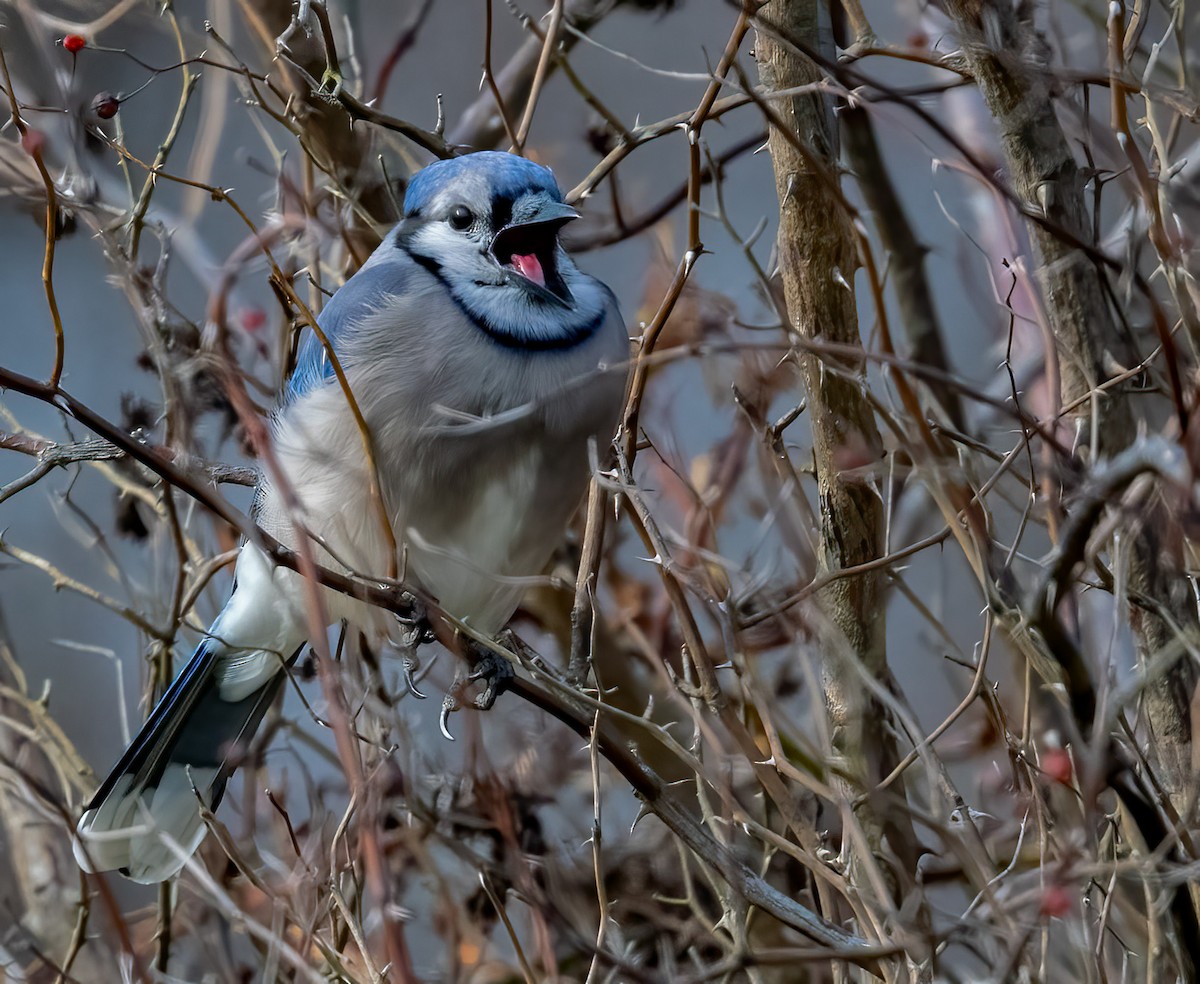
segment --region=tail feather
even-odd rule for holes
[[[82,868],[95,871],[117,869],[135,881],[150,884],[173,877],[199,845],[206,833],[197,796],[211,810],[219,805],[227,781],[284,680],[281,668],[255,689],[235,700],[222,699],[218,668],[229,649],[210,638],[202,643],[186,667],[172,684],[88,806],[76,829],[75,855]]]

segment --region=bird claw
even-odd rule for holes
[[[420,666],[417,650],[419,646],[435,641],[436,637],[424,605],[417,597],[406,593],[403,599],[408,608],[408,615],[394,614],[396,621],[401,627],[403,631],[396,645],[403,652],[402,667],[402,676],[409,692],[417,699],[425,699],[426,695],[416,686],[415,675]]]
[[[507,659],[491,651],[480,648],[476,653],[476,657],[472,670],[466,677],[466,684],[482,681],[485,687],[475,698],[473,702],[476,709],[485,711],[491,709],[499,695],[508,689],[515,677],[515,673],[511,664]]]
[[[443,737],[447,740],[452,742],[455,740],[448,727],[449,714],[458,709],[460,705],[456,697],[451,693],[447,693],[443,701],[442,707],[439,716],[439,728]]]
[[[471,671],[464,675],[460,670],[443,701],[439,719],[439,727],[443,736],[449,740],[454,741],[448,727],[449,715],[464,706],[463,696],[467,688],[477,682],[483,682],[483,689],[469,702],[476,710],[486,711],[492,708],[500,694],[508,688],[515,676],[512,665],[502,656],[480,646],[468,644],[467,649],[473,659]]]
[[[414,651],[410,651],[403,657],[401,666],[403,678],[409,692],[417,699],[425,699],[427,695],[418,689],[414,676],[417,669],[419,669],[420,663]]]

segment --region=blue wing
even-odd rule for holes
[[[318,318],[318,325],[344,365],[346,358],[346,341],[365,317],[379,308],[389,296],[404,295],[413,289],[413,280],[424,273],[405,251],[394,244],[395,236],[391,233],[367,263],[339,289],[329,301]],[[335,373],[324,346],[312,331],[306,329],[298,350],[296,364],[285,391],[282,402],[288,404],[314,389],[335,380]]]

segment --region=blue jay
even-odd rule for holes
[[[507,153],[481,152],[431,164],[411,178],[401,221],[362,267],[330,300],[318,320],[369,428],[381,492],[402,557],[395,559],[373,500],[362,434],[323,343],[310,331],[299,348],[296,367],[272,419],[273,448],[283,480],[263,480],[255,499],[255,518],[266,531],[292,547],[307,535],[315,561],[336,569],[380,575],[392,566],[475,629],[492,637],[506,625],[528,579],[541,573],[577,505],[589,475],[589,442],[609,440],[623,402],[629,341],[611,290],[576,267],[558,242],[559,229],[574,217],[548,168]],[[135,881],[152,884],[175,875],[206,834],[198,800],[215,810],[237,761],[280,688],[286,668],[310,635],[306,609],[312,590],[296,572],[276,567],[249,541],[238,555],[232,594],[198,648],[98,791],[79,823],[74,852],[85,869],[118,869]],[[392,616],[331,590],[321,589],[327,621],[348,620],[376,639],[386,635]]]

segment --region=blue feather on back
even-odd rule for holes
[[[289,403],[318,386],[334,378],[333,368],[325,354],[324,348],[313,332],[307,332],[299,347],[295,369],[288,382],[283,403]]]
[[[377,250],[372,262],[360,269],[328,302],[318,318],[318,324],[340,359],[345,360],[344,339],[363,318],[379,308],[388,296],[402,296],[410,291],[412,278],[417,269],[408,255],[388,245],[386,241],[379,249],[391,251],[381,256]],[[312,331],[306,331],[298,349],[295,368],[288,382],[283,399],[283,404],[289,404],[310,391],[335,379],[334,369],[321,342]]]

